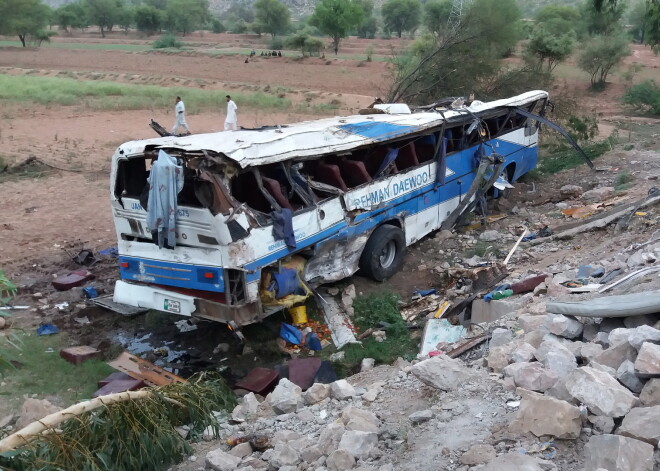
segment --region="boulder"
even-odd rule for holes
[[[568,391],[566,387],[566,381],[567,377],[559,378],[553,387],[545,391],[544,395],[552,397],[570,403],[574,405],[578,405],[579,401],[574,398]]]
[[[237,445],[229,451],[229,455],[235,456],[239,458],[243,458],[251,454],[253,451],[251,446],[249,442],[245,442]]]
[[[635,393],[640,393],[644,385],[640,380],[635,373],[634,363],[629,360],[625,360],[617,370],[616,377],[622,384]]]
[[[353,430],[378,433],[379,429],[380,421],[372,412],[351,406],[348,406],[342,413],[342,421],[348,430]]]
[[[241,402],[242,407],[245,412],[247,417],[251,417],[256,415],[258,411],[259,404],[260,404],[253,392],[250,392],[244,396]]]
[[[48,415],[57,412],[61,409],[45,399],[41,400],[32,398],[27,398],[22,405],[20,415],[15,425],[15,430],[20,430],[31,423],[44,418]]]
[[[363,358],[361,362],[361,367],[360,371],[368,371],[374,368],[375,363],[375,359],[371,358]]]
[[[468,371],[464,364],[460,360],[452,359],[444,355],[440,355],[420,362],[416,364],[409,371],[423,383],[441,390],[447,391],[459,388],[472,377],[472,373]],[[507,346],[498,348],[506,348]]]
[[[580,350],[580,357],[588,361],[590,361],[598,355],[603,352],[603,346],[595,343],[585,343]]]
[[[589,416],[588,419],[592,426],[593,431],[599,434],[610,434],[613,430],[615,426],[614,421],[611,417],[599,416]]]
[[[541,329],[530,332],[526,334],[523,338],[524,342],[528,343],[536,349],[540,347],[541,343],[545,340],[545,337],[548,333],[543,326]]]
[[[579,437],[582,426],[581,417],[579,408],[564,401],[521,389],[516,390],[522,397],[519,410],[509,428],[513,433],[525,433],[530,432],[537,436],[551,435],[560,439],[575,439]]]
[[[485,231],[479,235],[479,241],[492,242],[501,240],[503,236],[497,231],[495,230],[488,230],[486,231]]]
[[[609,333],[603,331],[599,331],[601,332],[598,332],[593,340],[593,342],[602,346],[605,348],[609,348]]]
[[[623,417],[637,404],[637,398],[626,388],[617,382],[613,377],[606,373],[590,367],[583,367],[573,371],[566,379],[566,388],[573,397],[584,404],[596,415],[602,415],[610,417]]]
[[[524,342],[517,348],[512,352],[511,357],[511,361],[515,363],[528,362],[532,361],[536,357],[534,356],[536,349],[535,347],[528,343]]]
[[[487,359],[488,366],[498,373],[511,362],[511,354],[518,346],[515,341],[510,343],[490,349]],[[439,356],[434,358],[440,358]]]
[[[318,383],[314,383],[311,387],[304,392],[303,396],[305,404],[312,405],[322,401],[330,396],[330,385],[326,384]]]
[[[565,185],[560,188],[560,195],[564,197],[571,198],[577,198],[581,196],[583,192],[583,188],[579,186],[575,185]]]
[[[631,335],[634,331],[634,329],[622,328],[616,328],[609,333],[608,338],[609,345],[610,347],[618,345],[623,343],[628,342]]]
[[[331,471],[342,471],[346,470],[353,469],[355,465],[355,457],[348,451],[339,449],[332,452],[327,458],[326,463],[326,467]]]
[[[497,328],[491,333],[490,347],[493,348],[500,346],[505,345],[512,341],[514,337],[513,333],[509,329]]]
[[[486,444],[474,444],[460,457],[459,462],[465,465],[474,466],[487,463],[496,457],[496,449],[492,445]]]
[[[368,458],[371,451],[376,447],[378,440],[378,435],[372,432],[352,431],[346,431],[341,438],[338,449],[349,451],[356,459],[364,459]]]
[[[652,343],[646,342],[641,347],[634,365],[637,372],[640,376],[652,377],[660,375],[660,346]]]
[[[427,421],[433,418],[433,412],[428,409],[427,410],[417,411],[409,415],[409,419],[412,424],[419,424]]]
[[[236,470],[241,462],[241,458],[225,452],[219,448],[218,449],[211,451],[206,454],[206,467],[215,471],[231,471]]]
[[[278,430],[273,436],[270,443],[274,446],[280,443],[287,443],[291,441],[297,440],[301,438],[300,434],[294,431],[288,430]]]
[[[284,414],[294,412],[303,405],[302,392],[301,388],[284,377],[280,381],[270,396],[270,402],[273,409],[277,414]]]
[[[657,448],[660,438],[660,406],[653,406],[651,407],[640,407],[634,408],[627,414],[617,432],[617,434],[629,437],[646,442]]]
[[[615,190],[614,187],[600,187],[585,192],[581,195],[580,199],[585,202],[591,202],[591,203],[604,201],[613,195]]]
[[[541,315],[523,314],[518,317],[518,323],[525,333],[528,333],[538,329],[544,325],[545,320],[545,316]]]
[[[583,328],[583,331],[582,336],[584,341],[588,342],[592,342],[596,337],[599,331],[599,327],[598,325],[594,323],[589,323],[591,324],[585,324]]]
[[[607,434],[603,435],[592,435],[585,447],[585,471],[597,471],[602,468],[608,471],[653,471],[654,460],[653,455],[654,448],[647,443],[627,437],[616,435]]]
[[[595,369],[606,373],[613,377],[616,377],[616,374],[617,370],[608,366],[602,365],[599,363],[595,361],[590,361],[589,366]]]
[[[543,392],[553,387],[559,378],[557,374],[545,368],[538,362],[522,364],[522,367],[516,370],[513,375],[514,382],[516,386],[529,390]]]
[[[327,425],[321,432],[317,444],[317,446],[322,454],[328,454],[338,448],[338,446],[342,437],[346,430],[343,424],[334,422]]]
[[[647,325],[643,325],[634,329],[629,338],[629,342],[635,349],[639,350],[645,342],[660,342],[660,330],[656,329],[653,327]]]
[[[660,405],[660,378],[652,378],[645,384],[639,396],[639,398],[644,406],[651,406]]]
[[[545,367],[557,374],[558,377],[565,377],[577,368],[577,362],[575,356],[565,347],[559,342],[552,340],[544,340],[535,353],[536,358],[543,363]]]
[[[544,325],[548,330],[550,332],[561,337],[572,339],[579,337],[582,333],[584,325],[575,318],[559,314],[547,313]]]
[[[330,392],[332,397],[338,400],[345,400],[354,397],[356,394],[354,387],[350,383],[344,379],[342,379],[332,383],[330,386]]]
[[[270,464],[278,469],[284,466],[295,466],[301,461],[298,451],[286,443],[280,442],[273,447],[269,460]]]
[[[302,449],[300,455],[302,460],[308,463],[314,462],[323,456],[325,454],[321,450],[317,445],[315,445]]]
[[[557,469],[556,465],[552,462],[543,460],[529,455],[525,455],[515,452],[510,452],[510,453],[498,456],[498,457],[492,460],[484,467],[479,469],[483,471],[556,471]]]
[[[636,349],[626,341],[617,345],[611,346],[598,355],[592,358],[594,361],[600,364],[617,370],[625,360],[635,361],[637,354]]]

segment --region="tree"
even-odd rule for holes
[[[54,17],[55,22],[59,27],[67,32],[72,28],[82,28],[87,26],[86,21],[85,11],[81,3],[77,2],[73,2],[62,6],[55,10]]]
[[[400,39],[404,31],[414,33],[420,23],[421,3],[417,0],[389,0],[382,6],[382,12],[385,28],[389,31],[396,32]]]
[[[378,28],[378,22],[373,13],[373,6],[374,8],[373,0],[354,0],[356,4],[358,4],[362,10],[362,21],[358,24],[357,31],[357,36],[361,38],[374,39]]]
[[[45,28],[48,23],[50,12],[50,8],[39,0],[0,0],[0,35],[17,35],[25,48],[30,35],[41,35],[41,31]]]
[[[573,30],[577,35],[583,28],[582,21],[579,10],[573,7],[564,5],[548,5],[540,10],[536,17],[536,24],[544,26],[546,30],[559,35],[568,33]]]
[[[173,30],[180,32],[185,35],[199,28],[207,23],[209,17],[208,4],[208,0],[169,0],[166,11],[167,17],[168,27]]]
[[[592,39],[588,44],[578,59],[578,66],[582,69],[590,74],[592,87],[597,88],[604,86],[609,72],[627,56],[631,53],[627,40],[623,35],[618,36],[599,36]]]
[[[254,5],[255,14],[255,18],[258,23],[262,25],[263,31],[270,34],[273,38],[278,34],[285,33],[289,25],[290,17],[290,12],[288,8],[278,0],[257,0]]]
[[[648,5],[646,22],[645,27],[644,42],[654,48],[657,52],[660,45],[660,0],[647,0]]]
[[[542,24],[537,24],[527,45],[525,50],[528,59],[534,59],[539,69],[544,67],[544,63],[548,73],[552,72],[557,65],[565,60],[572,54],[575,44],[575,36],[572,30],[562,34],[548,29]]]
[[[288,37],[286,41],[286,47],[292,49],[299,49],[303,57],[305,56],[305,42],[309,39],[309,35],[302,31]]]
[[[334,51],[337,55],[341,38],[345,37],[351,29],[360,24],[363,12],[361,6],[350,0],[322,0],[316,5],[314,13],[309,20],[311,25],[316,27],[323,33],[328,35],[332,38]]]
[[[452,0],[430,0],[424,5],[423,20],[423,24],[429,32],[437,36],[445,31],[452,7]]]
[[[135,22],[137,30],[150,36],[160,31],[161,31],[163,22],[163,13],[154,7],[145,3],[136,7],[135,12]]]
[[[117,23],[121,16],[124,6],[122,0],[84,0],[83,6],[86,13],[87,20],[89,24],[97,25],[99,27],[102,37],[105,37],[105,31],[110,29]]]
[[[586,24],[586,28],[590,35],[612,35],[618,32],[621,28],[621,20],[624,13],[626,5],[623,1],[613,0],[594,0],[585,4],[582,10],[583,17]]]
[[[135,22],[135,7],[129,7],[125,6],[119,10],[117,18],[117,24],[123,29],[126,34],[129,30]]]

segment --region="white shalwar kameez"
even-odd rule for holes
[[[190,133],[190,130],[185,118],[185,106],[183,101],[179,101],[175,106],[175,117],[176,121],[171,131],[172,134],[176,134],[180,127],[183,127],[187,133]]]
[[[227,114],[224,125],[224,130],[237,130],[237,106],[233,100],[229,100],[227,103]]]

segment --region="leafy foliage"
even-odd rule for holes
[[[148,35],[152,35],[162,30],[164,20],[164,16],[163,12],[152,6],[145,4],[141,4],[136,7],[135,12],[135,21],[138,31],[142,32]]]
[[[563,34],[554,32],[557,30],[550,29],[539,23],[534,29],[525,51],[528,56],[528,60],[532,60],[536,62],[539,68],[545,68],[547,72],[552,72],[559,63],[564,61],[572,54],[575,44],[575,33],[571,30]]]
[[[431,33],[437,36],[444,32],[452,9],[452,0],[430,0],[424,4],[423,23],[427,30]]]
[[[181,48],[183,44],[179,41],[176,38],[173,34],[167,33],[157,40],[152,45],[154,49],[173,48]]]
[[[582,12],[587,31],[592,35],[613,35],[617,33],[621,30],[621,20],[626,8],[626,2],[618,0],[612,0],[604,1],[594,0],[591,2],[587,2],[584,6]]]
[[[168,28],[181,33],[185,36],[186,34],[198,29],[207,23],[209,18],[209,5],[208,0],[168,0],[166,9]]]
[[[322,32],[332,38],[334,53],[338,53],[340,40],[348,35],[351,30],[361,23],[363,16],[363,10],[361,6],[352,0],[322,0],[316,4],[314,13],[309,20],[310,25],[317,27]]]
[[[3,271],[0,271],[0,304],[5,305],[15,297],[17,293],[17,288],[6,276]]]
[[[381,9],[385,27],[387,31],[395,32],[400,39],[404,31],[413,34],[420,24],[421,18],[421,3],[417,0],[387,0]]]
[[[596,88],[604,86],[609,72],[631,53],[627,39],[623,36],[599,36],[592,39],[587,45],[578,58],[578,66],[585,71],[590,74],[592,87]]]
[[[47,25],[51,9],[39,0],[0,0],[0,35],[17,35],[25,48],[31,35],[43,30]]]
[[[278,0],[257,0],[254,5],[256,22],[260,24],[263,31],[270,34],[273,38],[278,34],[282,34],[286,32],[288,28],[290,19],[290,12],[288,8]]]
[[[125,7],[122,0],[83,0],[83,6],[85,10],[88,23],[99,27],[102,37],[105,37],[105,32],[112,29],[113,26],[118,23],[123,10]]]
[[[628,104],[640,111],[649,112],[655,115],[660,115],[660,89],[654,80],[649,80],[631,87],[626,92],[624,96],[624,103]]]
[[[58,8],[54,13],[54,19],[58,26],[68,32],[72,28],[83,28],[87,26],[87,19],[85,11],[81,3],[79,2],[72,3],[69,3]]]

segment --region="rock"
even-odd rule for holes
[[[627,414],[617,432],[617,434],[629,437],[646,442],[657,448],[660,438],[660,406],[654,406],[652,407],[642,407],[634,408]]]
[[[523,339],[525,343],[529,343],[531,345],[536,349],[540,347],[541,343],[545,340],[545,338],[548,333],[543,326],[538,330],[533,331],[524,335]]]
[[[274,446],[280,443],[287,443],[292,441],[297,440],[302,437],[297,432],[289,430],[278,430],[273,436],[270,443]]]
[[[637,372],[640,376],[655,376],[660,375],[660,345],[658,345],[646,342],[641,347],[634,365]]]
[[[519,346],[514,342],[512,342],[502,346],[490,349],[487,359],[488,366],[498,373],[510,363],[512,352]],[[434,358],[440,358],[439,356]]]
[[[636,349],[626,341],[615,346],[611,346],[598,355],[593,357],[593,361],[617,370],[625,360],[635,361],[637,354]]]
[[[13,423],[16,418],[17,417],[12,414],[10,414],[1,418],[0,419],[0,430],[1,430],[9,425]],[[188,432],[189,431],[186,431],[186,437]],[[182,437],[185,438],[185,436]]]
[[[350,431],[346,431],[341,438],[338,449],[349,451],[356,459],[365,459],[369,457],[369,453],[376,447],[378,440],[378,435],[372,432]]]
[[[501,328],[496,328],[492,333],[490,343],[491,348],[493,348],[507,344],[513,340],[514,336],[510,330]]]
[[[567,391],[566,385],[566,381],[567,377],[559,378],[553,387],[547,390],[544,394],[551,397],[576,405],[580,403]]]
[[[317,445],[315,445],[302,449],[300,455],[302,460],[308,463],[314,462],[323,456],[324,453],[321,450]]]
[[[361,371],[368,371],[374,368],[375,363],[375,359],[371,358],[363,358],[361,364]]]
[[[629,360],[625,360],[617,370],[616,377],[622,384],[635,393],[640,393],[644,385],[640,380],[635,373],[634,363]]]
[[[525,333],[528,333],[539,329],[545,322],[545,316],[539,315],[523,314],[518,317],[518,323]]]
[[[302,406],[303,402],[301,388],[287,379],[281,379],[271,395],[270,402],[273,409],[277,414],[283,414],[296,412],[298,408]]]
[[[597,333],[593,342],[602,346],[605,348],[609,348],[609,334],[606,332],[601,331]]]
[[[269,459],[269,463],[277,468],[281,468],[283,466],[293,466],[297,465],[300,461],[300,456],[297,450],[290,446],[286,443],[279,443],[273,448],[273,452]]]
[[[583,331],[583,324],[574,318],[559,314],[547,313],[544,326],[552,333],[558,336],[571,339],[579,337]]]
[[[515,452],[510,452],[510,453],[499,456],[491,461],[484,467],[479,469],[479,471],[556,471],[557,467],[551,462],[540,459],[529,455],[525,455]]]
[[[600,434],[610,434],[613,430],[615,425],[614,421],[611,417],[599,416],[590,416],[588,419],[592,425],[592,429]]]
[[[412,424],[416,425],[427,421],[433,418],[433,411],[426,409],[428,410],[417,411],[409,415],[409,419]]]
[[[639,396],[639,398],[644,406],[651,406],[660,405],[660,378],[652,378],[645,384]]]
[[[259,405],[259,402],[253,392],[250,392],[244,396],[241,402],[242,407],[245,412],[247,417],[251,417],[257,414]]]
[[[547,290],[547,296],[554,298],[569,294],[571,293],[569,289],[557,283],[552,282],[547,285],[548,289]]]
[[[308,405],[312,405],[320,402],[330,396],[330,385],[318,383],[314,383],[309,389],[303,393],[304,402]]]
[[[598,325],[594,323],[589,323],[591,324],[585,324],[583,328],[583,331],[582,336],[583,336],[583,340],[587,342],[592,342],[595,338],[599,331],[599,327]]]
[[[509,428],[513,433],[525,433],[530,432],[539,437],[546,435],[551,435],[560,439],[575,439],[579,437],[582,427],[581,417],[579,408],[560,400],[522,389],[516,390],[522,397],[519,410]]]
[[[594,435],[590,437],[589,441],[585,447],[585,471],[596,471],[601,468],[611,471],[653,471],[653,446],[641,441],[626,437],[616,435],[607,434],[603,435]]]
[[[647,325],[643,325],[634,329],[629,337],[629,342],[635,349],[639,350],[645,342],[660,342],[660,330],[656,329],[653,327]]]
[[[613,187],[601,187],[599,188],[593,189],[585,192],[581,195],[580,199],[585,202],[601,202],[607,199],[612,196],[615,190]]]
[[[473,466],[487,463],[496,457],[496,449],[492,445],[486,444],[474,444],[460,457],[459,461],[461,464]]]
[[[342,421],[346,426],[346,430],[352,430],[378,433],[379,429],[380,421],[372,412],[351,406],[348,406],[342,413]]]
[[[535,353],[536,358],[542,362],[545,367],[557,374],[558,377],[565,377],[577,368],[577,362],[575,356],[565,347],[560,343],[553,340],[544,340]]]
[[[328,457],[326,461],[326,467],[331,471],[340,471],[352,469],[355,465],[355,457],[348,451],[339,449],[332,452]]]
[[[560,188],[560,195],[565,197],[576,198],[580,197],[583,192],[583,188],[579,186],[575,185],[565,185]]]
[[[240,443],[230,450],[229,455],[235,456],[239,458],[243,458],[249,455],[253,452],[251,445],[247,442],[243,443]]]
[[[356,296],[356,290],[354,285],[351,284],[345,288],[342,292],[341,297],[341,303],[346,313],[349,317],[353,317],[354,315],[353,301]]]
[[[589,366],[595,369],[606,373],[613,377],[616,377],[616,370],[615,369],[608,366],[602,365],[599,363],[595,361],[590,361]]]
[[[513,351],[511,355],[511,359],[514,363],[529,362],[535,358],[535,354],[536,348],[528,343],[524,342],[517,348]]]
[[[633,316],[625,317],[623,321],[625,326],[626,327],[632,329],[639,327],[643,325],[653,326],[658,320],[658,316],[653,314],[645,315]]]
[[[479,240],[483,241],[490,242],[498,241],[502,239],[502,236],[498,231],[494,230],[487,230],[489,231],[485,231],[479,235]]]
[[[206,467],[216,471],[229,471],[236,470],[241,462],[241,458],[237,457],[225,452],[219,448],[206,454]]]
[[[543,282],[539,284],[533,289],[533,293],[535,296],[546,295],[548,291],[548,287],[545,282]]]
[[[585,343],[580,350],[580,357],[589,361],[590,361],[598,355],[603,352],[603,346],[595,343]]]
[[[57,412],[61,409],[45,399],[41,400],[38,399],[28,398],[24,402],[21,408],[21,412],[15,426],[16,430],[20,430],[31,423],[41,419],[53,413]]]
[[[596,415],[602,415],[610,417],[623,417],[637,404],[637,398],[627,389],[621,385],[610,375],[590,367],[583,367],[573,371],[566,380],[566,388],[572,396],[583,403]]]
[[[473,376],[460,360],[452,359],[444,355],[440,355],[420,362],[411,367],[410,372],[421,381],[428,385],[444,391],[448,391],[453,389],[457,389]]]
[[[518,369],[513,375],[514,383],[519,387],[529,390],[543,392],[551,388],[557,383],[558,375],[550,370],[546,369],[538,362],[536,362],[523,364],[522,368]]]
[[[611,331],[608,336],[608,341],[610,347],[618,345],[624,343],[629,342],[629,338],[635,329],[621,328],[616,328]]]
[[[339,445],[340,441],[346,430],[344,426],[341,424],[334,422],[325,427],[320,434],[317,445],[322,454],[328,454],[336,449]]]
[[[354,387],[350,383],[344,379],[333,382],[330,386],[330,394],[334,399],[341,400],[345,400],[356,396],[356,392]]]
[[[514,363],[510,364],[503,369],[502,372],[505,378],[513,378],[517,371],[526,367],[526,363],[518,362],[520,363]]]

